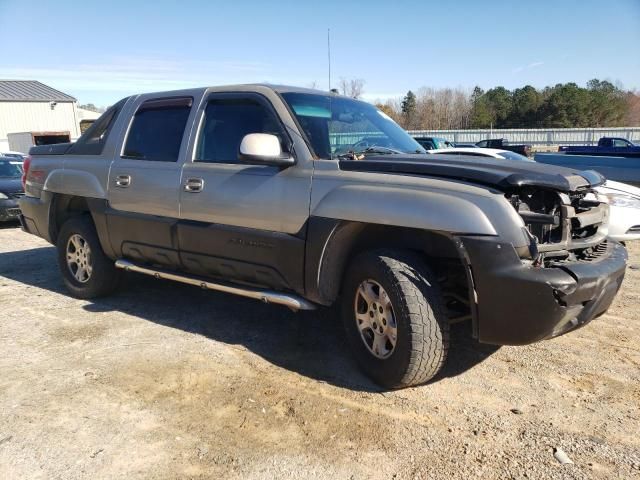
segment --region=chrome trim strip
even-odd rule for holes
[[[119,259],[115,263],[116,267],[125,270],[145,274],[157,278],[170,280],[201,287],[205,289],[219,291],[259,300],[265,303],[277,304],[286,306],[295,311],[300,310],[312,310],[317,309],[315,305],[299,296],[267,290],[262,290],[216,283],[198,278],[176,273],[159,270],[137,265],[127,260]]]

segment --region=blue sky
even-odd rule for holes
[[[331,28],[332,54],[332,76],[335,84],[340,77],[365,79],[365,97],[370,100],[400,96],[423,86],[472,88],[475,84],[487,88],[500,85],[510,88],[531,84],[537,87],[572,81],[582,84],[593,77],[621,82],[625,88],[640,89],[640,0],[470,1],[313,1],[179,1],[147,0],[57,1],[0,0],[0,29],[3,39],[0,50],[0,78],[36,79],[77,97],[81,103],[109,104],[131,93],[233,83],[268,82],[308,86],[315,81],[320,88],[327,89],[327,28]]]

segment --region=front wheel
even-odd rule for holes
[[[437,374],[445,362],[449,341],[449,324],[444,311],[441,293],[433,274],[419,255],[409,251],[397,250],[376,250],[358,255],[349,265],[343,284],[341,299],[342,318],[348,339],[357,360],[364,372],[377,383],[386,388],[401,388],[425,383]]]
[[[89,216],[79,216],[71,218],[64,223],[57,238],[57,250],[59,266],[65,285],[72,295],[78,298],[87,299],[106,295],[117,289],[122,273],[115,267],[114,262],[105,255],[101,247],[93,222]]]

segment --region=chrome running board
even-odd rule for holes
[[[277,304],[286,306],[295,311],[300,310],[313,310],[317,307],[312,303],[300,297],[295,295],[266,290],[262,290],[216,283],[199,278],[138,265],[123,259],[119,259],[115,261],[115,266],[126,271],[130,271],[152,276],[156,278],[170,280],[201,287],[205,289],[223,292],[259,300],[265,303]]]

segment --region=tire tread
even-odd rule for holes
[[[436,375],[445,363],[449,346],[449,325],[445,312],[440,289],[435,280],[435,276],[428,267],[420,254],[407,250],[381,249],[369,251],[359,255],[352,264],[355,269],[362,262],[376,262],[379,269],[386,272],[386,280],[395,294],[388,292],[392,296],[403,299],[399,305],[393,304],[396,315],[402,315],[407,319],[411,334],[409,360],[405,370],[398,379],[390,379],[388,386],[396,389],[425,383]]]

